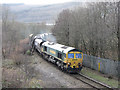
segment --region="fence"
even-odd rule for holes
[[[118,67],[118,61],[111,60],[109,59],[105,59],[97,57],[91,56],[84,54],[83,59],[83,65],[87,67],[91,68],[95,70],[97,70],[105,74],[113,76],[117,76],[118,78],[118,70],[120,67]]]

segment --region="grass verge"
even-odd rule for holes
[[[84,67],[81,71],[81,73],[96,80],[108,85],[114,88],[118,88],[118,80],[114,80],[116,79],[106,77],[100,73],[93,70],[87,69],[89,68]]]

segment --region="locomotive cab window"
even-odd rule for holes
[[[69,53],[68,56],[68,58],[74,58],[74,53]]]
[[[44,51],[47,51],[47,47],[45,45],[44,47]]]
[[[82,58],[82,54],[78,53],[80,54],[76,54],[76,58]]]
[[[58,58],[62,59],[62,54],[58,52]]]

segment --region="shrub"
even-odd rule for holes
[[[31,55],[31,54],[30,50],[27,50],[26,53],[27,55]]]

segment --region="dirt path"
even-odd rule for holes
[[[40,80],[40,86],[44,88],[89,88],[91,87],[87,85],[82,82],[79,81],[70,76],[66,73],[65,73],[60,70],[59,69],[59,68],[51,63],[48,62],[42,59],[40,55],[39,57],[39,55],[35,53],[33,56],[32,56],[35,62],[34,64],[36,75],[35,75],[38,80]]]

